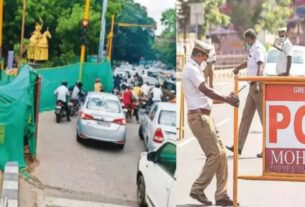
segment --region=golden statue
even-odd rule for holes
[[[41,32],[43,24],[41,23],[36,23],[35,28],[35,30],[29,40],[29,45],[27,53],[27,56],[29,60],[38,61],[44,61],[48,60],[48,38],[51,38],[51,35],[48,29],[42,34]]]

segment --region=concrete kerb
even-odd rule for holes
[[[2,190],[0,203],[0,207],[18,207],[18,201],[19,181],[19,166],[17,162],[7,162],[5,166],[4,174],[3,179]]]

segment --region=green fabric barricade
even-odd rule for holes
[[[54,92],[57,87],[60,86],[62,81],[68,81],[68,87],[73,86],[79,78],[80,68],[80,63],[76,64],[59,67],[54,68],[50,68],[36,69],[36,71],[42,78],[42,82],[40,100],[40,111],[44,111],[53,110],[55,106],[56,97],[54,96]],[[95,90],[94,89],[95,78],[99,78],[104,87],[105,92],[112,92],[113,86],[113,80],[112,69],[108,61],[100,64],[96,63],[83,63],[82,77],[83,89],[86,92]]]
[[[34,94],[36,81],[38,76],[27,64],[21,67],[19,74],[15,77],[9,77],[3,74],[3,75],[0,81],[0,169],[4,170],[5,163],[8,161],[17,161],[22,169],[26,165],[24,157],[24,145],[28,143],[31,156],[35,156],[36,152],[36,135],[35,114],[35,110],[34,106],[35,100]]]

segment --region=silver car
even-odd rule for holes
[[[123,149],[126,141],[126,119],[120,102],[117,96],[107,93],[89,92],[80,110],[77,125],[77,141],[88,139],[92,139],[97,140],[114,143],[118,145],[120,149]]]
[[[154,150],[155,148],[159,146],[167,140],[176,141],[176,104],[172,103],[164,102],[157,102],[150,107],[145,113],[143,118],[140,120],[139,135],[142,140],[144,140],[147,150],[150,151]]]

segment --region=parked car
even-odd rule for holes
[[[141,207],[149,206],[150,207],[156,206],[157,207],[176,207],[176,198],[175,200],[176,188],[176,143],[167,141],[161,146],[157,149],[149,153],[142,153],[139,160],[138,164],[137,179],[137,196],[138,206]]]
[[[77,141],[88,139],[92,139],[97,140],[114,143],[118,145],[120,149],[123,149],[126,141],[126,119],[119,98],[115,95],[107,93],[93,92],[89,92],[80,110],[77,125]]]
[[[176,104],[174,103],[161,102],[157,102],[147,109],[144,115],[140,120],[139,133],[140,138],[144,141],[147,151],[152,151],[163,143],[168,140],[176,141]]]
[[[290,70],[290,75],[293,76],[305,76],[305,47],[303,46],[293,46],[292,63]],[[265,66],[264,75],[269,76],[275,76],[277,75],[276,70],[276,63],[278,58],[279,52],[278,50],[274,48],[270,48],[270,50],[268,52],[267,61]]]
[[[163,97],[162,98],[163,101],[168,101],[173,99],[176,98],[176,82],[171,80],[165,80],[162,86]]]

